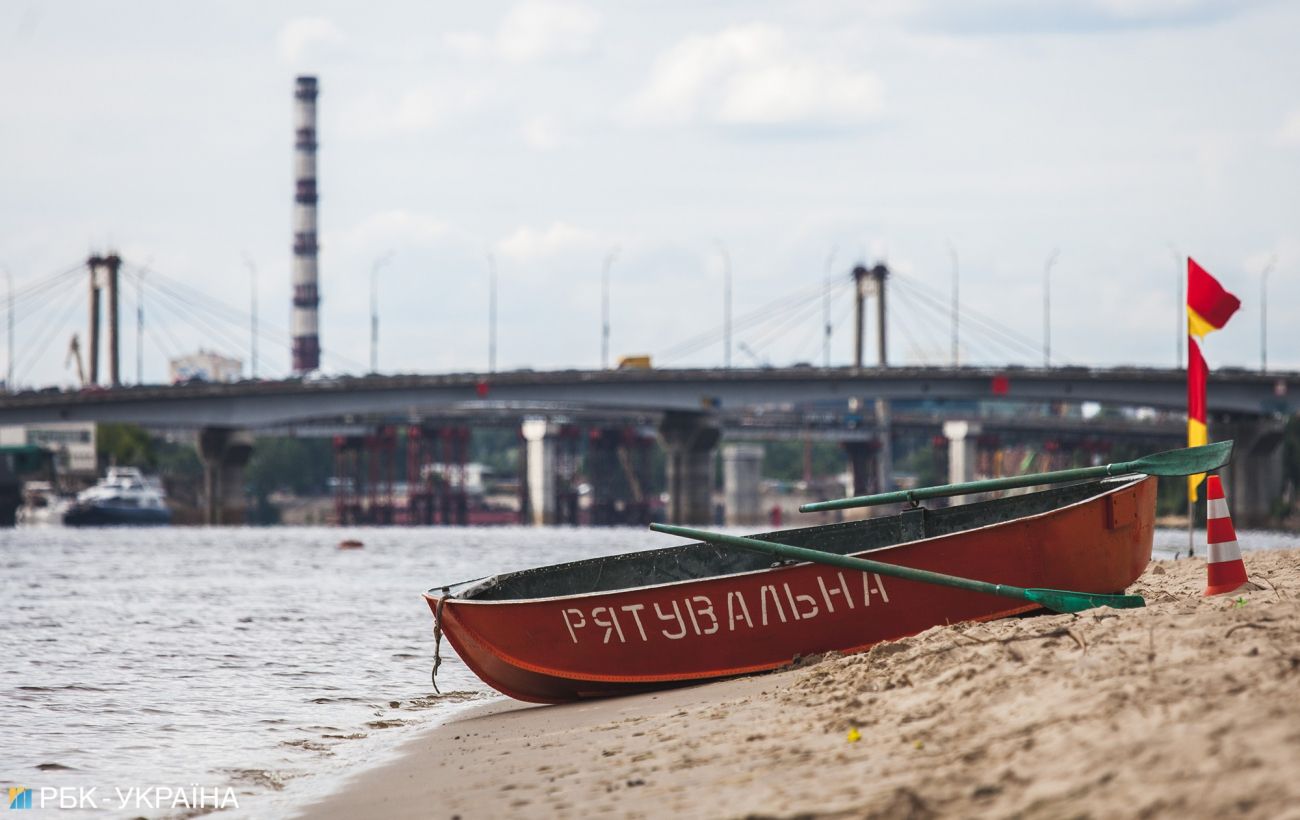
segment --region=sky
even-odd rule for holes
[[[144,299],[143,381],[165,381],[167,356],[206,347],[249,361],[248,317],[255,294],[260,323],[259,376],[288,373],[294,76],[318,75],[322,369],[353,374],[368,369],[372,273],[377,280],[382,372],[481,372],[489,366],[489,270],[498,278],[496,369],[600,367],[602,271],[609,270],[610,356],[649,354],[662,366],[720,366],[727,272],[731,281],[734,366],[823,364],[825,314],[831,318],[830,363],[851,362],[850,268],[859,261],[888,264],[889,352],[891,364],[951,364],[953,281],[959,289],[958,359],[963,363],[1040,365],[1045,359],[1044,282],[1050,281],[1050,359],[1053,364],[1175,366],[1180,352],[1182,258],[1190,254],[1242,300],[1242,311],[1203,345],[1211,367],[1259,368],[1265,280],[1268,367],[1300,370],[1300,3],[1259,0],[933,0],[858,2],[289,2],[13,1],[0,6],[0,259],[17,292],[112,249],[125,259],[123,375],[137,379],[136,303]],[[85,276],[72,274],[42,299],[18,299],[14,380],[25,387],[74,382],[65,354],[72,332],[86,337]]]

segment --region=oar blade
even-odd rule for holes
[[[1125,595],[1095,594],[1051,589],[1031,588],[1025,590],[1026,598],[1048,609],[1061,613],[1072,613],[1100,607],[1106,607],[1122,609],[1145,607],[1145,601],[1140,595]]]
[[[1200,446],[1162,452],[1143,457],[1127,464],[1135,471],[1157,476],[1184,476],[1213,471],[1227,464],[1231,457],[1234,441],[1229,440]]]

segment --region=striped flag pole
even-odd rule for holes
[[[1206,405],[1206,387],[1208,376],[1208,369],[1195,336],[1188,332],[1188,361],[1187,374],[1188,404],[1187,439],[1189,447],[1201,446],[1208,443],[1208,431]],[[1199,485],[1206,478],[1204,473],[1188,476],[1187,492],[1188,526],[1188,557],[1194,557],[1194,514]]]
[[[1208,367],[1201,351],[1199,342],[1209,333],[1221,329],[1240,306],[1240,300],[1222,287],[1216,279],[1188,256],[1187,302],[1188,332],[1188,447],[1208,444],[1206,385],[1208,380]],[[1194,555],[1193,516],[1200,484],[1205,480],[1205,473],[1188,476],[1188,518],[1189,558]]]

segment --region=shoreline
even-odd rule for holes
[[[626,817],[792,815],[912,816],[1213,815],[1260,817],[1294,816],[1300,801],[1300,640],[1300,550],[1246,552],[1248,573],[1264,588],[1237,596],[1201,597],[1206,571],[1202,561],[1153,562],[1130,590],[1148,598],[1146,609],[1042,616],[937,628],[851,656],[832,656],[797,668],[653,693],[555,706],[524,704],[504,697],[470,708],[406,741],[388,762],[357,774],[338,792],[298,813],[315,818],[385,817],[610,816]]]

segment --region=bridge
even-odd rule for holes
[[[30,392],[0,397],[0,424],[55,420],[117,422],[199,428],[215,426],[253,429],[313,419],[336,419],[359,415],[403,414],[462,408],[556,411],[591,409],[626,412],[698,412],[747,407],[807,406],[852,399],[957,402],[982,401],[1077,404],[1083,402],[1180,411],[1186,408],[1186,376],[1182,370],[1153,368],[1026,368],[1013,366],[999,369],[968,367],[880,367],[520,371],[434,375],[378,375],[311,380],[247,381],[230,384],[196,384]],[[1290,415],[1300,411],[1300,374],[1222,369],[1211,374],[1208,397],[1210,413],[1240,417]]]
[[[752,438],[779,437],[779,428],[821,432],[822,436],[849,442],[878,434],[887,446],[891,426],[924,426],[927,421],[901,415],[896,422],[873,407],[874,402],[926,405],[936,431],[947,419],[966,423],[946,428],[955,450],[973,445],[973,437],[989,425],[1084,432],[1089,424],[1048,418],[980,419],[980,406],[1077,405],[1090,402],[1113,407],[1145,407],[1176,414],[1186,407],[1186,376],[1182,370],[1150,368],[1008,368],[957,367],[811,367],[728,369],[565,370],[349,377],[30,392],[0,397],[0,424],[64,421],[128,422],[198,431],[200,454],[217,470],[235,451],[247,456],[247,431],[315,424],[372,424],[454,416],[477,418],[493,416],[504,422],[588,416],[656,423],[668,456],[669,481],[675,501],[670,517],[683,521],[708,521],[712,456],[722,430]],[[1280,418],[1300,412],[1300,374],[1222,369],[1212,374],[1208,395],[1214,438],[1237,438],[1236,475],[1229,482],[1235,514],[1245,522],[1262,519],[1281,490]],[[534,459],[547,461],[547,427],[534,425],[528,446]],[[1166,425],[1149,437],[1170,439],[1170,424]],[[845,445],[856,469],[867,469],[855,461],[852,447]]]
[[[110,252],[36,281],[12,298],[28,315],[55,306],[46,324],[57,333],[86,291],[69,285],[90,271],[87,369],[80,390],[49,388],[0,396],[0,424],[53,422],[127,422],[194,433],[205,471],[209,521],[219,520],[227,500],[235,504],[255,431],[316,434],[339,429],[335,452],[352,470],[393,474],[399,449],[409,454],[416,441],[424,467],[407,464],[408,478],[435,468],[441,458],[463,464],[469,426],[512,425],[526,438],[530,502],[540,521],[554,516],[554,469],[572,469],[578,425],[602,442],[607,469],[629,471],[631,440],[644,466],[646,442],[658,438],[666,453],[671,518],[684,524],[711,519],[712,457],[720,438],[840,441],[849,461],[855,489],[891,484],[893,447],[924,441],[947,446],[951,480],[966,480],[978,459],[1010,437],[1082,447],[1121,436],[1159,444],[1176,442],[1186,403],[1185,373],[1180,369],[1125,367],[886,367],[887,317],[894,315],[904,338],[916,342],[908,326],[924,328],[923,339],[951,320],[954,363],[960,350],[954,306],[909,275],[859,263],[848,275],[801,283],[796,291],[736,318],[737,346],[759,366],[752,368],[573,370],[323,377],[317,373],[280,380],[126,386],[120,368],[119,299],[136,297],[137,382],[143,382],[140,346],[146,335],[142,307],[147,293],[151,309],[239,350],[244,329],[249,329],[250,372],[257,373],[257,340],[284,345],[287,335],[165,273],[132,264]],[[1263,519],[1281,490],[1281,419],[1300,411],[1300,374],[1220,368],[1212,374],[1208,398],[1213,436],[1238,440],[1238,457],[1228,486],[1234,510],[1245,524]],[[1037,356],[1039,347],[992,318],[966,308],[960,314],[970,348],[995,361]],[[820,313],[824,366],[769,367],[763,349]],[[680,359],[722,342],[729,365],[733,327],[730,321],[655,352],[657,361]],[[852,314],[853,366],[830,367],[832,328]],[[107,293],[107,387],[99,384],[100,289]],[[1089,402],[1105,408],[1147,408],[1141,417],[1110,414],[1086,419],[1079,409]],[[877,366],[866,366],[868,298],[874,301]],[[49,345],[40,340],[30,343],[28,365]],[[723,461],[754,456],[729,445]],[[69,360],[82,361],[75,335]],[[392,431],[406,430],[400,449]],[[886,312],[886,281],[893,295]],[[372,370],[378,370],[372,334]]]

